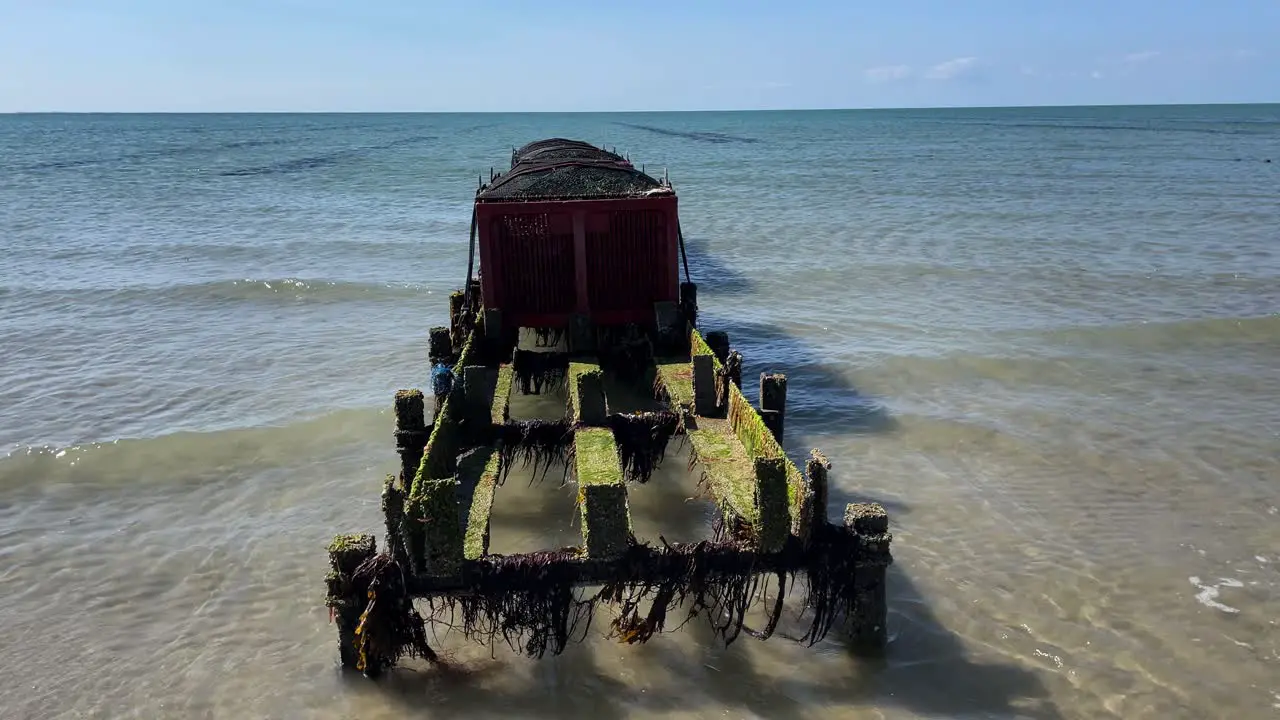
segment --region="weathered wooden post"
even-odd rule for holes
[[[486,427],[490,424],[491,416],[491,399],[489,395],[489,389],[490,369],[485,366],[477,365],[469,365],[463,369],[463,380],[462,391],[463,411],[461,415],[471,427],[473,431]]]
[[[692,380],[694,395],[694,410],[695,414],[706,417],[716,416],[718,407],[718,397],[714,359],[712,355],[701,354],[692,356]]]
[[[603,383],[603,374],[600,369],[594,368],[589,370],[577,373],[573,376],[571,389],[572,419],[575,425],[592,426],[605,426],[607,415],[607,404]]]
[[[785,375],[779,374],[762,373],[760,381],[760,397],[761,415],[766,425],[780,444],[783,439],[786,399],[787,379]]]
[[[434,327],[430,329],[429,352],[429,360],[431,367],[431,386],[433,397],[433,418],[439,416],[445,398],[451,390],[453,380],[450,365],[453,359],[453,350],[452,329],[444,327]],[[411,473],[407,478],[412,478]]]
[[[451,293],[449,302],[450,324],[451,335],[454,345],[459,346],[465,341],[465,334],[463,326],[464,315],[466,310],[464,302],[465,298],[463,291],[458,290]]]
[[[811,450],[811,455],[807,462],[802,486],[798,489],[796,501],[796,514],[793,518],[793,532],[807,548],[815,532],[823,532],[827,524],[828,472],[831,462],[816,448]]]
[[[725,363],[726,373],[730,382],[735,385],[741,388],[741,377],[743,361],[741,353],[735,350],[731,350],[728,354]]]
[[[680,306],[686,320],[690,326],[697,327],[698,302],[697,304],[697,284],[690,282],[683,282],[680,286]]]
[[[449,327],[438,326],[429,329],[429,339],[428,358],[431,363],[447,363],[453,355],[453,345]]]
[[[401,459],[401,468],[399,476],[402,489],[408,489],[420,465],[425,446],[429,437],[429,431],[425,421],[425,398],[421,390],[414,388],[396,391],[394,403],[395,427],[394,433],[397,450]]]
[[[360,657],[356,632],[367,603],[364,593],[354,582],[354,575],[357,568],[376,553],[375,537],[367,534],[337,535],[327,548],[332,570],[326,577],[327,593],[326,603],[338,628],[340,656],[343,668],[358,668]]]
[[[846,506],[844,521],[845,530],[856,536],[857,557],[854,584],[855,601],[849,623],[849,631],[855,648],[866,653],[882,650],[887,641],[887,589],[886,585],[887,567],[892,561],[890,550],[891,535],[888,531],[887,511],[878,503],[853,503]]]

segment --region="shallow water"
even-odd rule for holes
[[[615,115],[0,116],[0,461],[0,654],[15,661],[0,694],[0,717],[815,717],[1262,718],[1280,714],[1280,121],[1280,106]],[[441,638],[454,663],[448,672],[411,665],[378,684],[342,677],[324,603],[325,543],[336,531],[380,531],[379,478],[396,467],[389,410],[395,388],[426,385],[426,329],[446,320],[446,294],[466,277],[466,236],[475,177],[508,158],[511,146],[554,134],[610,144],[675,181],[706,329],[725,329],[746,358],[746,377],[768,369],[790,374],[787,448],[797,460],[817,445],[834,461],[831,513],[853,499],[874,498],[889,507],[894,535],[889,652],[883,661],[854,660],[836,635],[816,647],[741,639],[725,650],[698,624],[635,648],[607,641],[599,618],[587,642],[542,662]],[[515,551],[576,542],[571,491],[513,477],[497,496],[492,550]],[[638,533],[694,540],[707,517],[675,457],[631,501]]]

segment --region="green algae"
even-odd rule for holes
[[[618,556],[632,544],[632,530],[625,485],[612,432],[604,428],[580,428],[574,435],[574,465],[579,489],[578,499],[581,515],[584,546],[588,556],[604,558]]]
[[[466,480],[475,477],[475,487],[469,511],[463,546],[463,557],[468,560],[476,560],[487,554],[489,543],[490,519],[494,498],[500,475],[500,454],[496,448],[488,447],[478,451],[461,466],[460,472]],[[477,478],[472,473],[479,473]]]

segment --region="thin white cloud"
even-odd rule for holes
[[[933,66],[927,70],[924,76],[929,79],[940,80],[948,80],[956,78],[969,72],[974,68],[977,58],[973,57],[962,57],[946,61]]]
[[[1093,79],[1102,79],[1105,75],[1100,71],[1096,71],[1096,70],[1091,73],[1090,77]]]
[[[1123,57],[1124,62],[1129,63],[1140,63],[1147,62],[1156,58],[1162,54],[1158,51],[1146,51],[1142,52],[1131,53]]]
[[[873,82],[891,82],[905,79],[911,76],[912,71],[910,66],[906,65],[892,65],[870,68],[865,71],[865,75],[867,79]]]

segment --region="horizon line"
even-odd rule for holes
[[[350,115],[373,114],[464,115],[558,115],[569,114],[714,113],[811,112],[845,112],[923,110],[988,110],[1021,109],[1088,108],[1242,106],[1277,105],[1280,101],[1260,102],[1188,102],[1166,103],[1089,103],[1067,104],[897,106],[833,107],[737,109],[681,109],[571,110],[20,110],[0,111],[0,115],[248,115]]]

